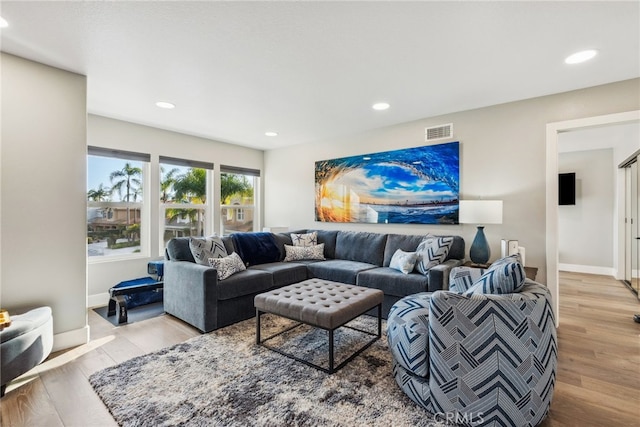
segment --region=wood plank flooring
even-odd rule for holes
[[[640,313],[640,305],[635,296],[621,283],[609,277],[561,272],[560,277],[560,326],[558,330],[559,352],[558,374],[551,411],[543,426],[609,426],[640,426],[640,324],[632,321],[633,313]],[[139,355],[181,342],[200,333],[195,329],[167,315],[123,326],[115,327],[89,309],[88,313],[91,330],[91,342],[73,349],[53,354],[45,362],[10,385],[1,401],[0,426],[115,426],[116,424],[87,381],[88,376],[99,370]]]

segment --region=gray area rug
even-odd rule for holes
[[[329,375],[255,344],[255,318],[197,337],[177,345],[133,359],[95,373],[88,380],[118,423],[123,426],[424,426],[446,426],[409,399],[400,389],[392,376],[390,355],[385,335],[335,374]],[[328,366],[328,332],[302,325],[270,341],[271,345],[323,366]],[[371,337],[348,328],[340,328],[335,333],[336,364],[341,362]],[[263,315],[262,338],[293,325],[291,321],[270,315]],[[350,324],[372,332],[376,330],[376,318],[363,316]]]

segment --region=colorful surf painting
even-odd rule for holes
[[[459,142],[440,144],[319,161],[315,162],[315,220],[323,222],[360,223],[439,224],[458,224],[459,198]]]

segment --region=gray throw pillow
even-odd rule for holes
[[[397,270],[405,274],[409,274],[414,268],[417,258],[416,252],[406,252],[398,248],[391,259],[389,267],[393,269]]]
[[[285,262],[301,260],[324,260],[324,243],[319,245],[307,246],[298,246],[284,245],[285,249],[286,255],[284,259]]]

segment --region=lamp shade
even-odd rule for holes
[[[460,200],[459,205],[459,223],[465,224],[502,224],[503,208],[503,200]]]

